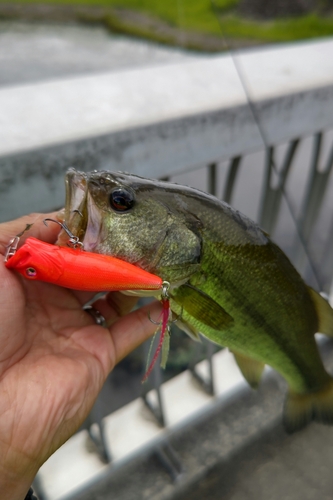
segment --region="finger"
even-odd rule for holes
[[[104,317],[108,326],[111,326],[113,323],[133,310],[138,300],[138,297],[128,296],[120,292],[110,292],[106,297],[99,299],[92,304],[94,308],[98,310]]]
[[[83,306],[93,301],[96,296],[101,295],[95,292],[84,291],[76,290],[72,290],[73,295],[74,295],[80,304],[81,305]]]
[[[155,301],[154,302],[136,310],[129,314],[121,318],[109,328],[110,333],[112,337],[115,354],[115,362],[117,363],[143,342],[153,335],[156,330],[156,325],[151,322],[149,318],[149,313],[153,316],[159,317],[161,306],[159,302]]]
[[[107,294],[106,298],[107,303],[116,311],[118,317],[122,317],[131,312],[137,303],[139,297],[131,295],[126,295],[120,292],[115,292]]]
[[[42,221],[46,218],[56,218],[57,212],[44,214],[36,213],[21,217],[13,221],[6,222],[0,224],[0,253],[4,255],[7,246],[11,238],[12,238],[24,230],[27,224],[32,224],[32,227],[23,235],[20,242],[24,242],[26,238],[32,236],[36,238],[47,242],[54,243],[61,228],[56,224],[49,223],[47,227]]]

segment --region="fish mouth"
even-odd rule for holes
[[[97,207],[89,189],[94,183],[94,176],[95,172],[86,174],[72,168],[67,171],[65,178],[66,194],[65,209],[63,222],[71,234],[77,238],[83,245],[84,250],[92,252],[97,251],[97,248],[103,237],[102,230],[103,225],[101,212]],[[69,237],[67,231],[63,230],[59,233],[57,244],[63,246],[68,245]]]
[[[82,242],[86,233],[88,222],[88,209],[87,205],[88,189],[88,179],[85,173],[76,171],[76,170],[72,168],[67,171],[65,178],[66,197],[63,223],[67,226],[70,232]],[[63,246],[68,244],[68,235],[63,229],[59,235],[57,244]]]

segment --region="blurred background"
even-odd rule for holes
[[[333,246],[333,0],[124,0],[0,1],[0,221],[5,221],[26,213],[56,209],[64,206],[64,175],[69,166],[84,170],[103,169],[120,170],[188,185],[213,193],[258,222],[281,246],[310,286],[332,297]],[[230,354],[203,340],[198,345],[173,326],[171,349],[166,371],[156,365],[148,383],[141,384],[149,348],[149,342],[120,363],[108,379],[85,425],[41,469],[33,486],[40,500],[131,499],[292,499],[332,498],[331,450],[333,430],[314,424],[294,436],[285,435],[281,423],[285,383],[269,369],[257,393],[247,388]],[[332,345],[321,337],[320,348],[327,368],[333,370]]]

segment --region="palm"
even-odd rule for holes
[[[108,330],[95,325],[93,319],[81,308],[90,295],[64,289],[50,284],[24,280],[1,265],[0,270],[0,379],[0,428],[1,450],[9,467],[33,476],[40,466],[80,425],[87,415],[108,373],[118,361],[153,333],[154,327],[148,320],[147,311],[143,309],[126,315],[133,306],[133,299],[117,293],[109,294],[106,300],[99,300],[96,305],[111,326]]]

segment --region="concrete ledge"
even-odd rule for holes
[[[228,350],[224,349],[213,356],[213,366],[215,386],[215,397],[205,393],[193,377],[191,373],[187,370],[163,384],[161,388],[161,394],[166,420],[166,427],[161,428],[145,406],[141,398],[136,399],[102,419],[108,450],[112,458],[111,468],[102,463],[96,453],[91,453],[87,447],[87,432],[83,431],[75,435],[50,457],[48,461],[41,467],[38,477],[48,500],[60,500],[78,490],[87,486],[90,482],[98,480],[110,471],[119,470],[123,465],[135,456],[142,456],[146,451],[159,446],[180,427],[182,428],[201,415],[211,412],[218,402],[237,394],[247,386],[232,355]],[[208,366],[206,361],[202,361],[196,368],[203,376],[208,377]],[[148,399],[156,405],[156,391],[149,391]],[[126,421],[126,429],[123,428]]]
[[[109,466],[101,463],[97,456],[87,450],[87,435],[83,432],[75,435],[43,465],[38,475],[43,492],[48,500],[150,500],[203,499],[220,500],[232,488],[240,498],[263,500],[269,497],[270,487],[275,493],[274,499],[279,500],[279,482],[289,484],[294,476],[299,476],[299,468],[307,476],[317,470],[317,484],[323,483],[320,493],[329,489],[329,466],[324,468],[319,454],[328,457],[333,441],[333,428],[316,424],[312,424],[302,431],[291,436],[287,435],[282,427],[282,415],[286,384],[278,374],[268,369],[258,391],[251,390],[243,379],[231,354],[226,349],[214,355],[213,363],[216,386],[216,397],[209,396],[202,391],[188,372],[184,372],[162,386],[162,399],[167,412],[167,428],[159,428],[139,398],[104,419],[104,425],[113,461]],[[265,484],[265,488],[258,497],[251,493],[242,497],[242,489],[238,490],[238,479],[245,483],[256,483],[252,477],[242,477],[240,469],[254,468],[253,473],[259,482]],[[333,371],[333,342],[321,335],[319,346],[322,358],[329,372]],[[171,456],[168,449],[170,445],[178,462],[179,474],[174,481],[161,462],[161,455]],[[298,451],[306,452],[308,438],[313,448],[306,453],[317,456],[314,464],[310,459],[304,461]],[[303,500],[309,485],[305,482],[291,499]],[[272,483],[271,470],[275,466],[280,470],[282,465],[281,478]],[[289,447],[293,448],[292,457],[296,465],[292,468],[288,454]],[[253,464],[259,464],[265,471],[262,475]],[[216,491],[210,487],[210,481],[218,485]],[[284,465],[285,459],[289,464],[290,473]],[[202,370],[206,367],[203,361],[198,367]],[[200,484],[201,495],[196,491]],[[324,470],[325,482],[321,479]],[[237,470],[231,474],[234,465]]]
[[[333,126],[333,40],[324,40],[315,42],[238,53],[234,61],[230,56],[215,56],[185,63],[139,69],[9,88],[0,89],[0,132],[2,139],[0,146],[0,211],[2,220],[30,211],[51,209],[63,204],[63,174],[70,165],[84,170],[105,168],[130,171],[145,176],[155,177],[171,174],[204,164],[261,149],[263,142],[251,111],[235,65],[235,61],[247,85],[268,144],[277,144],[292,138],[310,134]]]

